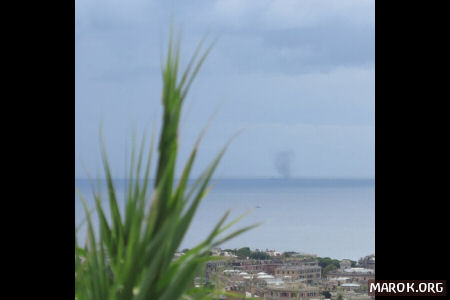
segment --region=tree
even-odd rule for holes
[[[336,270],[337,268],[334,264],[330,264],[328,265],[324,268],[322,270],[322,276],[326,276],[329,272]]]
[[[322,291],[321,293],[325,298],[330,299],[331,299],[331,293],[328,291]]]
[[[266,260],[270,259],[270,257],[266,252],[258,251],[252,251],[249,257],[252,259],[261,260]]]
[[[317,260],[318,260],[318,264],[323,268],[327,267],[328,265],[332,264],[336,266],[336,268],[338,268],[340,267],[340,263],[339,260],[328,258],[330,257],[323,257],[325,258],[318,257]]]
[[[245,247],[241,248],[236,251],[236,255],[241,259],[245,259],[250,256],[251,252],[250,248],[248,247]]]

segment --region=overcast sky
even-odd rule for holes
[[[374,1],[356,0],[271,0],[220,0],[170,1],[140,0],[76,0],[76,126],[75,139],[76,177],[86,177],[82,164],[94,175],[102,169],[99,151],[99,127],[101,123],[115,177],[123,177],[127,153],[133,132],[151,131],[153,124],[159,125],[161,110],[161,58],[166,48],[171,18],[182,31],[182,57],[187,61],[198,42],[207,34],[211,41],[219,38],[190,92],[184,109],[180,139],[180,168],[196,138],[214,111],[218,111],[202,143],[194,175],[198,174],[217,153],[230,137],[240,130],[245,129],[232,143],[217,172],[218,177],[278,177],[283,174],[276,167],[282,153],[287,154],[286,163],[292,177],[374,177]]]

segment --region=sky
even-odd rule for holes
[[[212,122],[201,144],[193,175],[198,175],[214,158],[228,140],[238,132],[215,174],[223,178],[277,177],[340,178],[374,178],[375,134],[374,1],[356,0],[196,0],[192,1],[118,0],[76,0],[75,63],[76,76],[75,115],[75,177],[86,178],[86,169],[92,175],[101,175],[99,129],[101,125],[114,177],[124,177],[133,131],[139,136],[146,130],[149,136],[153,127],[157,130],[161,120],[161,61],[167,48],[169,28],[172,20],[176,31],[181,30],[183,62],[187,61],[202,38],[206,36],[208,42],[217,41],[189,93],[184,107],[180,130],[178,171],[182,167],[197,137],[213,115]]]

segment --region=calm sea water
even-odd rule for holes
[[[363,256],[374,253],[375,247],[375,187],[374,180],[361,180],[291,179],[287,180],[277,179],[224,179],[215,181],[215,186],[202,202],[181,248],[190,248],[205,238],[216,223],[227,210],[231,210],[230,220],[235,217],[250,210],[251,211],[244,219],[234,226],[235,228],[263,221],[261,226],[246,233],[224,244],[222,248],[238,248],[247,246],[253,249],[275,249],[279,251],[296,251],[310,253],[339,259],[348,258],[355,260]],[[87,180],[78,179],[75,184],[88,200],[88,204],[92,206],[91,191]],[[76,224],[79,224],[83,217],[80,201],[76,196]],[[124,195],[124,181],[117,180],[118,195]],[[84,240],[85,229],[79,232],[80,240]]]

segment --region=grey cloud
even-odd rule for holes
[[[103,120],[105,134],[108,138],[107,147],[115,150],[115,166],[121,169],[125,137],[132,122],[150,127],[160,109],[161,70],[160,63],[166,44],[171,19],[183,29],[182,58],[187,60],[203,36],[209,32],[211,38],[218,36],[219,40],[205,64],[190,92],[187,106],[194,103],[187,127],[182,130],[192,142],[220,101],[225,100],[215,122],[214,133],[223,132],[205,143],[206,162],[222,145],[223,138],[234,134],[245,122],[250,124],[278,122],[282,124],[299,123],[321,125],[327,124],[364,126],[374,124],[374,36],[373,21],[367,17],[365,3],[356,9],[347,9],[355,0],[347,0],[344,6],[335,1],[331,10],[324,4],[316,4],[315,11],[306,22],[297,20],[296,13],[288,13],[289,20],[283,19],[286,9],[282,12],[263,6],[276,2],[267,0],[264,5],[254,7],[255,1],[246,2],[252,4],[236,17],[233,11],[221,19],[213,11],[216,1],[197,0],[193,1],[161,1],[77,0],[76,27],[76,154],[87,161],[90,169],[95,168],[91,157],[98,149],[97,125]],[[253,176],[277,174],[273,164],[273,154],[283,149],[295,149],[293,176],[361,175],[372,174],[372,152],[373,136],[366,132],[341,135],[339,142],[335,140],[336,133],[322,132],[310,143],[296,130],[274,129],[270,126],[249,134],[248,142],[237,142],[236,151],[231,149],[223,166],[225,174]],[[281,148],[265,149],[278,144]],[[355,161],[350,166],[342,161]],[[305,162],[300,157],[310,157]],[[305,2],[304,7],[314,2]]]
[[[374,28],[370,25],[362,25],[358,27],[341,22],[333,22],[314,27],[279,30],[256,30],[252,32],[243,32],[225,36],[220,40],[223,56],[232,57],[239,71],[248,72],[270,72],[290,74],[303,74],[317,71],[322,72],[327,72],[337,67],[343,66],[347,67],[356,66],[366,67],[374,64]]]

